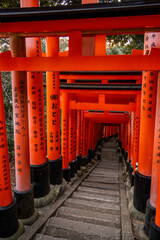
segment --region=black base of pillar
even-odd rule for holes
[[[77,170],[80,170],[81,164],[81,157],[82,159],[81,155],[79,156],[77,156],[76,160],[77,158]]]
[[[28,218],[32,216],[35,210],[34,207],[34,200],[33,185],[29,190],[24,192],[20,192],[15,189],[14,192],[14,197],[15,195],[18,211],[18,218],[20,219],[24,219]]]
[[[127,162],[128,156],[128,151],[126,151],[124,155],[124,159],[126,163]]]
[[[87,161],[86,157],[82,157],[81,160],[81,166],[86,166],[87,165]]]
[[[87,165],[90,161],[89,153],[86,157],[86,159]]]
[[[34,198],[40,198],[45,196],[49,193],[50,189],[49,171],[49,169],[48,160],[47,162],[41,165],[31,165],[31,183],[33,184],[34,192]]]
[[[122,155],[123,157],[125,153],[125,149],[123,148],[122,148]]]
[[[61,157],[57,160],[49,160],[49,166],[50,180],[50,184],[54,185],[58,185],[62,184],[63,178],[62,163],[62,157]]]
[[[101,152],[101,146],[98,146],[98,150],[97,148],[98,152]]]
[[[155,216],[156,210],[150,203],[150,201],[148,198],[146,206],[146,211],[144,225],[144,231],[147,236],[149,236],[150,228],[151,218]]]
[[[123,142],[119,141],[119,146],[122,150],[122,143]]]
[[[101,153],[97,153],[97,160],[101,160]]]
[[[74,160],[75,164],[75,174],[77,174],[78,166],[78,162],[77,158]]]
[[[93,153],[91,148],[90,150],[89,148],[88,152],[89,158],[89,162],[93,161],[92,160]]]
[[[75,174],[75,161],[74,160],[71,162],[69,162],[70,170],[70,177],[73,178],[74,178]]]
[[[97,152],[97,148],[98,148],[96,144],[95,151],[96,152]]]
[[[155,218],[153,217],[151,220],[150,228],[149,239],[152,240],[159,240],[160,238],[160,227],[157,226],[155,222]]]
[[[63,169],[63,178],[68,182],[70,182],[70,177],[71,179],[70,172],[70,167],[66,169]]]
[[[131,161],[130,159],[128,162],[127,160],[126,166],[127,168],[127,172],[129,172],[129,168]]]
[[[5,207],[0,207],[0,238],[7,238],[11,236],[17,232],[19,226],[18,221],[18,214],[16,200],[17,199],[13,198],[12,203],[9,205]]]
[[[92,160],[95,156],[96,151],[94,150],[91,152],[93,153],[92,158]]]
[[[146,205],[148,198],[149,200],[150,194],[150,189],[151,181],[151,177],[146,176],[141,174],[137,171],[135,173],[134,189],[134,193],[133,204],[136,209],[142,213],[145,213],[146,209]]]

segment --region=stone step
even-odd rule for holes
[[[102,154],[101,153],[101,157],[104,157],[103,161],[102,159],[101,162],[98,164],[105,163],[114,163],[118,164],[118,155],[114,156],[110,156],[108,157]]]
[[[91,182],[104,183],[118,183],[118,178],[114,178],[112,177],[113,178],[109,177],[103,177],[89,176],[89,178],[88,176],[86,180]]]
[[[100,173],[102,174],[98,173],[100,174],[96,173],[93,173],[88,176],[93,177],[107,178],[113,178],[118,180],[118,172],[115,177],[115,174],[110,175],[112,174]]]
[[[113,158],[114,157],[109,158],[105,156],[101,155],[101,161],[103,161],[99,163],[103,163],[107,164],[108,161],[108,164],[117,164],[118,166],[119,157]],[[111,159],[111,160],[110,161],[110,159]]]
[[[110,163],[108,164],[104,162],[103,164],[98,164],[96,169],[99,168],[103,169],[104,164],[106,168],[108,166],[114,167],[113,166],[117,167],[116,168],[120,165],[116,163],[118,162],[117,161],[114,163]]]
[[[92,200],[89,201],[84,199],[69,198],[66,200],[64,205],[66,205],[66,204],[70,206],[73,204],[78,206],[77,207],[78,209],[81,205],[83,209],[89,208],[88,209],[88,211],[90,207],[90,209],[94,209],[94,211],[100,212],[99,211],[107,213],[108,210],[108,213],[112,212],[116,214],[119,214],[120,208],[119,204],[118,203],[106,202],[100,203],[96,201]],[[75,209],[75,206],[74,207]]]
[[[106,165],[97,166],[96,170],[97,168],[97,170],[102,169],[109,169],[118,170],[118,166],[112,166],[108,165],[104,164]]]
[[[81,191],[89,193],[89,192],[94,194],[94,193],[99,195],[103,195],[107,196],[105,195],[109,196],[107,195],[112,196],[119,196],[119,191],[113,190],[105,190],[97,188],[91,188],[80,185],[82,186],[78,187],[77,191]]]
[[[92,171],[92,175],[94,173],[107,174],[108,176],[117,174],[118,176],[118,169],[111,169],[113,170],[100,168],[98,169],[96,169]]]
[[[86,180],[83,182],[82,182],[81,186],[85,186],[90,187],[102,189],[115,190],[119,191],[119,186],[120,185],[116,184],[102,183],[90,182]]]
[[[108,202],[117,203],[117,205],[120,201],[118,197],[116,197],[105,195],[106,196],[102,195],[104,196],[97,194],[93,193],[81,192],[77,191],[79,192],[75,192],[72,196],[72,198],[82,199],[91,200],[99,202],[106,202],[110,203]]]
[[[118,177],[118,171],[113,170],[115,171],[103,170],[99,171],[93,170],[95,171],[91,171],[93,172],[89,175],[92,176],[94,174],[100,175],[106,177],[104,176],[110,177],[114,177],[112,176],[117,177]]]
[[[36,240],[68,240],[65,238],[56,238],[51,236],[40,234],[36,234],[35,238],[33,239]]]
[[[102,169],[104,165],[105,166],[107,167],[108,166],[115,167],[113,166],[118,167],[119,165],[119,163],[118,165],[116,160],[115,162],[109,163],[105,162],[98,164],[97,168],[101,167]]]
[[[105,240],[120,240],[121,237],[120,230],[115,228],[102,226],[84,222],[65,219],[58,217],[53,217],[49,219],[49,220],[46,227],[45,234],[55,237],[61,237],[62,233],[64,234],[63,237],[64,237],[71,240],[96,240],[100,239]],[[66,230],[68,231],[63,231]]]
[[[118,169],[119,166],[116,164],[109,164],[103,163],[105,164],[98,165],[98,168],[103,168],[101,169],[106,168]]]
[[[66,207],[61,207],[58,211],[56,216],[69,219],[72,220],[81,221],[90,223],[100,225],[113,227],[120,228],[120,216],[118,215],[113,215],[105,213],[97,212],[86,210],[74,208]]]

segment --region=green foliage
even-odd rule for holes
[[[18,7],[20,7],[20,0],[0,0],[0,7],[3,8]]]
[[[108,55],[122,55],[123,53],[123,52],[119,47],[115,46],[107,48],[106,53]]]
[[[81,0],[40,0],[40,6],[43,7],[53,6],[62,5],[80,4],[81,2]],[[20,0],[0,0],[0,8],[5,8],[20,7]]]
[[[3,95],[4,101],[5,112],[6,124],[7,134],[8,144],[9,156],[10,160],[14,158],[14,145],[13,128],[13,119],[12,102],[12,90],[11,77],[11,73],[9,72],[2,72],[1,76],[2,80]],[[0,38],[0,52],[4,52],[9,50],[9,39],[6,39]]]
[[[11,76],[10,72],[2,72],[1,76],[2,78],[2,82],[3,94],[4,102],[5,112],[6,124],[7,134],[8,144],[9,156],[10,160],[14,158],[14,144],[13,121],[12,101],[12,91],[11,80]]]
[[[45,7],[51,6],[64,5],[65,5],[80,4],[81,2],[81,0],[41,0],[40,2],[40,6]]]
[[[110,35],[106,37],[107,42],[107,46],[111,47],[116,46],[120,49],[123,54],[131,54],[133,48],[134,49],[138,49],[142,50],[144,45],[144,35],[140,34],[129,34],[127,35]]]

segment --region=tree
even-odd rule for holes
[[[3,1],[5,0],[0,0],[0,7],[3,8],[18,7],[20,7],[20,0],[7,0]]]
[[[129,34],[127,35],[107,35],[106,40],[109,47],[117,46],[117,48],[121,48],[120,49],[123,54],[131,54],[133,48],[134,49],[138,49],[143,50],[144,42],[144,35],[142,34]]]

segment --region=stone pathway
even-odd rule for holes
[[[119,157],[116,150],[116,144],[112,139],[112,142],[108,142],[103,145],[101,156],[101,161],[89,175],[80,185],[77,189],[64,203],[58,210],[55,216],[51,217],[46,223],[41,233],[37,234],[34,239],[37,240],[87,240],[134,240],[131,228],[131,224],[127,206],[125,187],[122,178],[121,164],[119,162]]]

